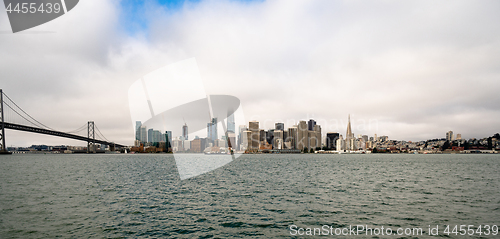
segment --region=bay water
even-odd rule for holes
[[[180,180],[173,155],[163,154],[101,154],[95,155],[67,154],[19,154],[0,156],[0,238],[248,238],[276,238],[307,237],[307,230],[327,226],[331,237],[353,237],[353,235],[332,235],[334,231],[358,225],[366,227],[392,229],[423,228],[423,235],[390,235],[357,234],[355,238],[496,238],[500,236],[472,234],[463,236],[442,233],[446,226],[474,225],[474,231],[480,225],[500,225],[500,155],[420,155],[400,154],[342,155],[293,154],[271,155],[244,155],[223,167],[193,178]],[[439,227],[439,235],[429,235],[430,228]]]

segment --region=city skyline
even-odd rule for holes
[[[498,133],[492,136],[479,139],[472,138],[463,140],[460,133],[455,134],[451,131],[447,131],[444,138],[429,139],[415,142],[403,140],[395,140],[386,135],[374,136],[358,134],[352,131],[351,116],[347,115],[348,123],[344,134],[337,132],[322,133],[321,126],[313,119],[303,120],[287,128],[282,122],[276,122],[274,129],[261,129],[259,121],[249,121],[247,125],[240,125],[238,133],[233,132],[232,127],[234,121],[229,116],[227,123],[227,132],[221,132],[221,138],[216,137],[211,133],[218,119],[214,118],[207,124],[207,135],[203,138],[195,135],[193,140],[188,140],[185,133],[188,129],[186,122],[182,127],[182,136],[174,136],[170,130],[162,134],[157,130],[149,129],[139,121],[136,122],[136,139],[132,151],[141,152],[160,152],[170,151],[176,153],[189,152],[194,153],[227,151],[230,149],[237,152],[254,153],[272,152],[283,153],[300,153],[304,152],[339,153],[389,152],[393,153],[408,152],[433,153],[442,152],[453,153],[466,152],[463,150],[485,150],[499,148],[500,137]],[[166,140],[170,143],[165,144]]]
[[[156,1],[137,2],[91,1],[81,1],[67,16],[18,34],[7,34],[10,28],[5,10],[0,11],[0,51],[3,63],[0,67],[2,79],[1,88],[29,113],[47,126],[68,132],[90,120],[95,121],[109,140],[130,145],[135,133],[128,106],[127,91],[132,83],[147,73],[166,65],[194,57],[198,64],[206,93],[232,95],[240,99],[247,120],[257,120],[266,128],[273,128],[275,122],[283,122],[287,128],[300,120],[316,119],[323,132],[342,132],[347,125],[346,115],[351,114],[354,132],[365,135],[388,135],[394,139],[416,141],[443,137],[443,132],[452,131],[460,133],[466,138],[483,138],[500,131],[499,80],[500,22],[496,11],[500,6],[497,1],[456,1],[444,3],[426,2],[375,2],[365,3],[330,1],[204,1],[162,5]],[[34,144],[67,145],[85,145],[79,142],[47,136],[6,130],[7,146],[25,146]],[[147,17],[150,9],[156,9],[154,16]],[[91,10],[93,14],[90,22],[88,14]]]

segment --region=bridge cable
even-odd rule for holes
[[[3,103],[18,115],[24,119],[28,122],[35,126],[39,127],[40,126],[36,124],[31,121],[22,115],[14,109],[6,102]]]
[[[4,96],[6,96],[9,101],[11,102],[19,109],[30,118],[34,120],[35,122],[39,123],[39,125],[43,126],[48,129],[55,131],[57,131],[41,123],[35,119],[27,113],[20,107],[6,94],[2,92]],[[9,105],[9,109],[10,108],[14,111],[19,115],[22,117],[20,114],[11,107]],[[23,117],[23,118],[27,120],[27,119]],[[33,124],[32,122],[28,120],[30,122]]]
[[[111,142],[102,134],[96,124],[95,127],[96,128],[98,133],[106,140],[104,141]]]

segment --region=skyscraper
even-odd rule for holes
[[[147,130],[146,126],[142,125],[142,127],[141,125],[139,129],[140,133],[140,137],[139,135],[140,140],[142,143],[146,143],[147,141]]]
[[[345,144],[345,149],[348,150],[354,150],[354,134],[352,133],[350,119],[350,114],[348,117],[348,122],[346,135]]]
[[[451,141],[453,140],[453,131],[448,131],[446,134],[446,140]]]
[[[257,150],[259,147],[259,140],[260,136],[259,131],[259,122],[257,121],[252,121],[250,122],[249,123],[249,131],[251,131],[251,137],[250,141],[251,147],[250,149]]]
[[[152,143],[154,142],[153,137],[153,131],[155,131],[151,128],[152,129],[148,129],[148,141],[146,142]]]
[[[284,123],[275,123],[275,130],[279,130],[284,131]]]
[[[165,131],[165,140],[167,149],[172,147],[172,132],[170,131]]]
[[[283,141],[284,143],[283,136],[283,131],[281,130],[275,130],[273,139],[274,143],[273,148],[276,149],[283,149]]]
[[[242,137],[244,137],[243,132],[248,130],[248,128],[244,125],[240,125],[239,128],[239,133],[237,137],[238,137],[237,142],[238,140],[237,145],[237,149],[240,150],[242,149],[240,148],[243,143],[244,138]]]
[[[296,125],[289,128],[288,129],[288,133],[287,137],[286,142],[290,142],[291,149],[297,149],[297,140],[298,142],[297,136],[298,128]]]
[[[162,141],[161,136],[161,132],[158,130],[154,130],[153,133],[153,143],[158,143]]]
[[[299,121],[298,125],[297,126],[297,149],[303,150],[305,148],[309,148],[308,131],[308,126],[306,122],[307,121]]]
[[[136,139],[135,137],[135,139],[140,141],[140,127],[142,126],[142,122],[140,121],[136,121],[135,134]]]
[[[316,126],[316,121],[312,119],[311,118],[308,122],[308,130],[313,131],[314,129],[315,124]]]
[[[274,132],[276,130],[272,129],[268,129],[270,130],[266,131],[266,139],[267,143],[272,145],[273,144]]]
[[[326,147],[329,149],[334,150],[338,149],[336,147],[336,142],[339,137],[339,133],[335,132],[336,133],[327,133],[326,138]]]
[[[185,123],[183,127],[182,128],[182,137],[186,140],[188,140],[188,127],[186,123]]]
[[[321,126],[316,124],[316,122],[314,126],[314,130],[316,141],[316,145],[313,147],[320,148],[322,145],[322,139]]]
[[[336,151],[340,151],[338,152],[344,151],[345,147],[345,142],[342,135],[340,135],[336,142]]]
[[[212,121],[209,123],[207,123],[207,138],[208,138],[213,141],[217,140],[218,139],[217,126],[217,118],[212,118]]]
[[[227,121],[227,132],[234,132],[232,133],[236,132],[235,129],[235,123],[234,114],[232,114],[228,116]]]

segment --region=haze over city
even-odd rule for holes
[[[28,113],[47,126],[63,131],[74,130],[92,119],[108,139],[131,146],[135,137],[134,126],[131,120],[127,92],[132,83],[150,72],[167,65],[195,57],[207,94],[231,95],[240,98],[247,122],[253,120],[261,122],[261,129],[273,128],[275,122],[284,122],[287,128],[301,120],[315,119],[322,127],[322,132],[345,132],[349,113],[354,133],[366,135],[387,135],[393,140],[419,140],[442,138],[451,130],[461,134],[463,138],[484,138],[500,131],[500,67],[500,21],[498,1],[455,1],[451,2],[417,1],[364,2],[350,1],[201,1],[191,2],[85,0],[64,17],[18,34],[12,34],[4,7],[0,11],[0,88]],[[27,146],[33,144],[86,144],[79,141],[7,130],[7,146]],[[182,125],[172,132],[180,132]]]

